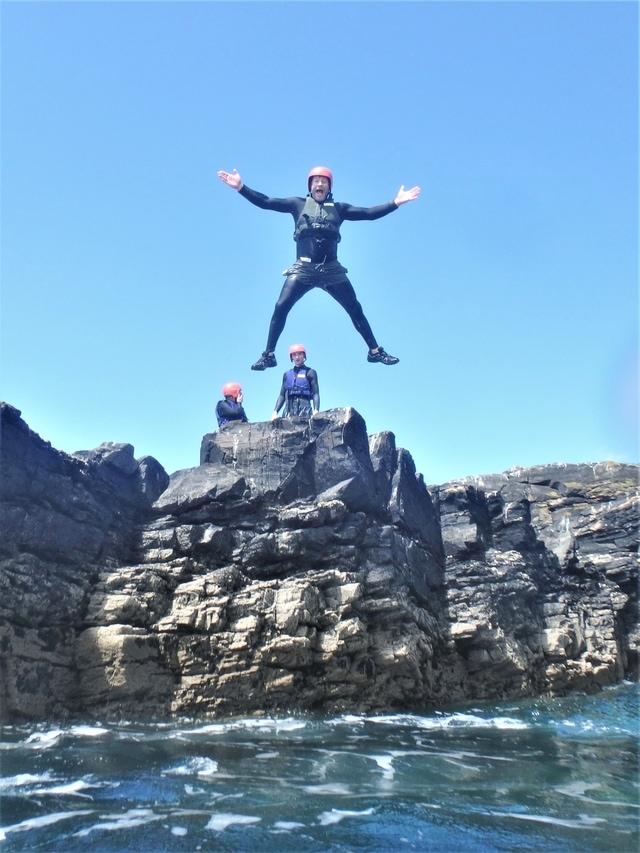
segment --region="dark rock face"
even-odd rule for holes
[[[502,677],[505,696],[515,691],[558,694],[577,689],[586,690],[626,677],[638,678],[638,466],[601,463],[592,465],[545,466],[513,470],[501,475],[463,480],[436,488],[447,564],[446,579],[452,636],[465,663],[464,675],[473,696],[491,697],[495,681]]]
[[[24,717],[38,719],[69,709],[77,686],[75,646],[92,591],[103,566],[126,564],[134,546],[140,521],[149,515],[153,500],[165,489],[169,479],[159,463],[148,457],[135,462],[131,445],[106,444],[92,452],[70,456],[55,450],[26,426],[17,409],[2,402],[0,436],[0,715],[3,720]]]
[[[378,491],[364,421],[354,409],[348,409],[344,418],[337,418],[330,412],[317,413],[310,421],[299,419],[280,419],[272,423],[241,424],[233,423],[217,433],[204,435],[201,448],[201,465],[211,464],[233,476],[238,488],[244,485],[248,496],[258,495],[284,502],[317,497],[325,499],[331,496],[345,501],[353,511],[374,511],[383,509]]]
[[[2,721],[71,715],[132,717],[304,710],[364,712],[423,708],[451,701],[594,689],[637,674],[638,607],[637,594],[638,466],[608,463],[525,469],[428,488],[390,432],[368,437],[363,419],[352,409],[331,410],[305,419],[246,424],[233,423],[202,439],[201,466],[167,475],[153,458],[134,459],[132,446],[111,444],[69,456],[53,449],[28,428],[15,408],[2,404],[0,524],[0,688]]]

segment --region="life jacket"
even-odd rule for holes
[[[285,379],[285,390],[287,396],[301,396],[309,398],[312,396],[311,388],[307,378],[307,372],[308,368],[303,366],[297,370],[293,369],[287,371]]]
[[[305,205],[296,223],[293,239],[297,242],[301,235],[329,239],[337,243],[342,239],[339,230],[341,222],[340,217],[333,201],[326,201],[322,204],[318,204],[310,195],[305,198]]]
[[[218,403],[216,407],[216,417],[218,422],[218,426],[221,426],[231,421],[231,419],[227,417],[221,416],[219,412],[219,407],[220,403]],[[226,404],[233,409],[238,409],[242,407],[236,402],[229,400],[225,400]],[[243,420],[242,415],[240,418],[236,418],[232,420]]]

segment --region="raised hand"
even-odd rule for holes
[[[417,199],[420,193],[420,187],[416,186],[409,190],[405,190],[404,184],[399,189],[397,196],[394,200],[396,205],[398,206],[407,202]]]
[[[243,183],[239,174],[235,168],[231,174],[225,171],[218,171],[218,177],[226,184],[236,190],[241,190]]]

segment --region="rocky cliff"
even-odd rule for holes
[[[421,709],[455,701],[592,690],[637,674],[638,616],[637,577],[638,466],[610,463],[546,466],[427,487],[406,450],[397,448],[391,432],[368,437],[363,419],[352,409],[331,410],[303,420],[231,425],[203,438],[200,466],[170,476],[150,456],[136,460],[131,445],[111,444],[70,455],[55,450],[27,427],[17,409],[2,403],[0,506],[0,718],[4,721],[81,716],[233,715],[267,711],[365,712]]]

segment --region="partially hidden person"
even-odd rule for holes
[[[220,427],[228,423],[238,421],[247,423],[248,419],[242,404],[243,398],[242,387],[237,382],[229,382],[223,385],[222,390],[223,399],[218,402],[215,409],[218,426]]]

